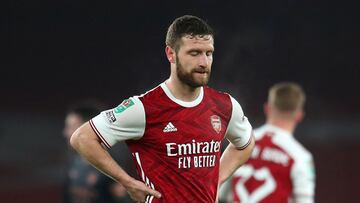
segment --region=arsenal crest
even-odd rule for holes
[[[214,130],[218,133],[221,131],[221,121],[220,117],[216,115],[212,115],[210,118],[211,123]]]

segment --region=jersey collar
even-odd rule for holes
[[[183,101],[176,98],[175,97],[171,92],[167,86],[166,85],[164,81],[160,86],[168,97],[169,98],[174,102],[181,106],[186,107],[194,107],[198,105],[202,101],[204,94],[204,92],[203,87],[201,87],[199,96],[194,100],[189,102]]]
[[[280,133],[281,134],[283,134],[291,136],[293,135],[288,131],[274,125],[266,123],[264,126],[265,128],[270,129],[274,131],[276,131]]]

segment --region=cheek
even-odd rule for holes
[[[213,62],[213,57],[212,56],[208,58],[210,66]]]
[[[179,63],[182,69],[186,71],[190,71],[195,65],[194,61],[186,59],[182,60],[179,60]]]

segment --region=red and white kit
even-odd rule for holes
[[[254,131],[256,142],[252,155],[248,162],[242,166],[235,172],[231,183],[233,198],[233,202],[238,203],[281,203],[294,202],[309,203],[313,202],[315,183],[315,174],[312,155],[288,132],[272,125],[267,124]]]
[[[219,163],[221,152],[221,141],[226,138],[240,149],[247,147],[250,142],[252,128],[244,114],[241,107],[237,101],[227,94],[219,92],[208,87],[202,87],[198,98],[191,102],[186,102],[176,99],[164,83],[141,96],[132,97],[122,102],[118,107],[103,112],[90,121],[91,126],[102,141],[108,148],[120,141],[126,141],[132,153],[137,166],[137,171],[141,179],[150,187],[162,193],[162,198],[158,199],[151,196],[147,198],[146,202],[165,202],[169,203],[184,202],[208,203],[216,201],[219,172]]]

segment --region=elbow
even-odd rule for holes
[[[88,125],[89,124],[85,124],[77,129],[72,135],[70,139],[70,144],[72,148],[79,152],[83,151],[86,148],[90,148],[94,145],[92,144],[99,144],[99,141],[97,137],[93,131],[92,131]]]
[[[246,149],[246,152],[247,160],[250,158],[255,146],[255,139],[253,135],[251,138],[251,139],[250,143]]]
[[[251,140],[249,145],[249,149],[250,153],[251,154],[255,146],[256,141],[255,143],[255,138],[252,134]]]
[[[80,145],[83,141],[83,137],[80,129],[77,129],[72,135],[70,139],[70,145],[76,150],[78,150],[80,146]]]

